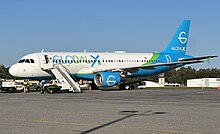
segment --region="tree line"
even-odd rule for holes
[[[220,78],[220,69],[214,68],[208,69],[210,68],[205,69],[201,69],[197,70],[189,66],[190,67],[183,67],[165,72],[164,74],[166,82],[170,83],[174,83],[185,84],[186,86],[187,79],[205,78]],[[130,82],[146,80],[157,82],[158,82],[158,74],[154,75],[145,77],[131,78],[126,81]],[[5,65],[0,65],[0,78],[7,79],[13,79],[13,76],[10,75],[8,71],[10,69],[4,66]]]
[[[208,69],[210,68],[205,69],[201,69],[197,70],[189,66],[187,67],[183,67],[176,69],[171,70],[164,73],[164,77],[166,82],[171,83],[177,83],[186,85],[188,79],[206,78],[220,78],[220,69],[214,68]],[[144,80],[158,82],[159,75],[157,73],[156,75],[146,76],[148,77],[131,78],[126,81],[129,82],[135,82],[139,81],[139,82]]]
[[[177,83],[186,85],[188,79],[206,78],[220,78],[220,69],[214,68],[208,69],[210,68],[205,69],[201,69],[197,70],[189,66],[190,67],[183,67],[176,69],[168,71],[164,73],[165,81],[169,83]],[[146,80],[150,80],[156,82],[158,82],[158,75],[154,75],[146,77]]]
[[[11,79],[14,77],[10,75],[8,69],[9,71],[9,67],[7,68],[3,65],[0,64],[0,78],[5,79]]]

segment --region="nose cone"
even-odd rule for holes
[[[16,77],[18,74],[17,70],[16,65],[12,65],[9,69],[9,73],[13,76]]]

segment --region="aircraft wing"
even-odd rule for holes
[[[156,66],[157,67],[164,66],[172,68],[173,67],[185,65],[190,64],[199,63],[203,62],[208,61],[212,58],[219,57],[217,56],[204,56],[202,57],[196,57],[184,59],[180,59],[178,62],[162,63],[146,65],[141,66],[129,67],[112,68],[104,68],[94,69],[93,72],[94,73],[105,71],[120,72],[129,72],[131,73],[136,71],[140,69],[145,69],[154,70]]]

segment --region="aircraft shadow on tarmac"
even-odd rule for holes
[[[137,113],[140,111],[120,111],[119,114],[124,115],[124,117],[114,120],[104,124],[90,129],[80,133],[81,134],[87,134],[93,132],[97,130],[108,126],[121,121],[135,116],[147,116],[158,115],[167,114],[168,112],[157,111],[155,112],[152,110],[151,110],[141,113]]]

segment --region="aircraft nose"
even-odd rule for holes
[[[17,71],[15,70],[17,70],[15,66],[17,65],[12,65],[9,69],[9,73],[13,76],[17,76]]]

